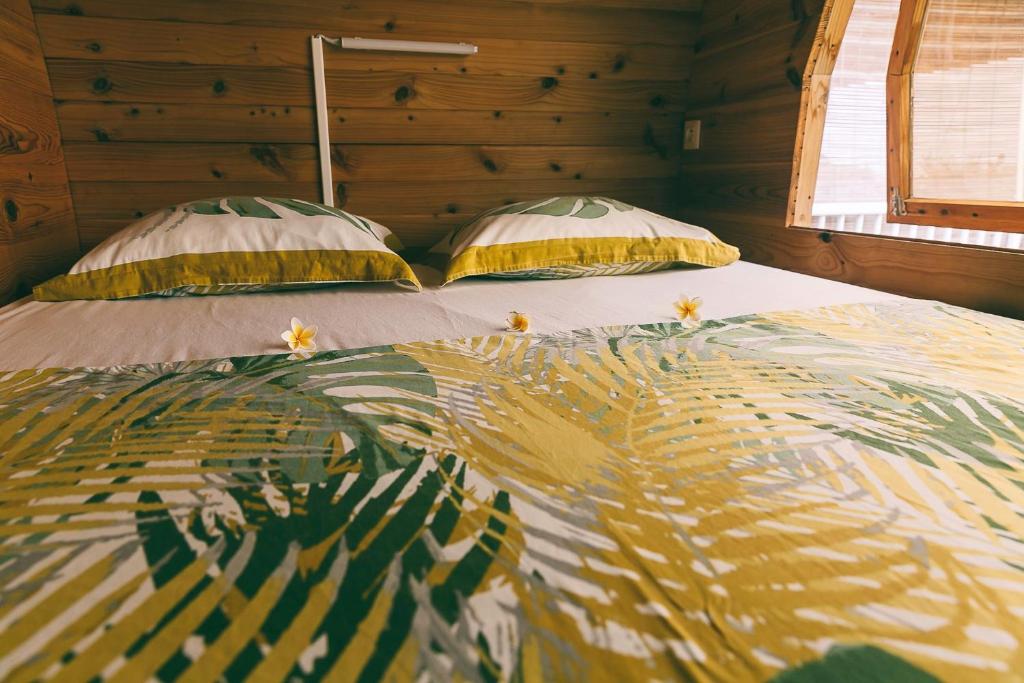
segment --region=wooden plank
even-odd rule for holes
[[[333,72],[326,75],[330,106],[366,108],[397,107],[404,109],[590,111],[682,111],[685,82],[584,80],[560,80],[556,77],[432,75],[387,72],[373,73]],[[163,103],[295,105],[309,106],[313,96],[308,70],[278,67],[235,67],[87,61],[58,59],[47,61],[55,98],[62,100],[82,100]]]
[[[1024,203],[1009,201],[994,201],[912,198],[904,200],[904,213],[893,215],[890,210],[889,219],[893,222],[930,226],[949,227],[1015,233],[1024,233]],[[1020,266],[1024,270],[1024,262]]]
[[[804,75],[804,82],[797,125],[789,205],[786,224],[792,226],[811,227],[813,200],[817,183],[831,81],[840,48],[853,8],[853,0],[829,0],[823,9],[821,23],[816,33]]]
[[[755,99],[687,111],[686,118],[702,120],[700,150],[683,151],[683,161],[686,165],[753,163],[783,159],[793,151],[793,126],[799,114],[799,104],[788,93],[781,96]]]
[[[6,0],[0,12],[0,90],[4,95],[0,100],[0,304],[5,303],[66,266],[77,256],[78,240],[57,123],[42,56],[27,0]]]
[[[689,94],[689,105],[696,108],[788,93],[800,94],[810,44],[803,39],[807,29],[804,24],[784,26],[729,49],[709,53],[704,51],[698,52],[693,63],[693,74]],[[813,27],[809,37],[814,38]]]
[[[45,57],[99,61],[136,61],[206,65],[285,67],[310,67],[309,28],[263,27],[98,18],[43,14],[38,18],[39,30]],[[398,71],[412,73],[432,73],[531,76],[555,76],[566,79],[677,80],[694,55],[691,45],[603,44],[482,38],[475,41],[480,53],[465,57],[445,55],[342,50],[328,46],[325,62],[328,71]],[[363,35],[386,39],[390,34]]]
[[[677,173],[676,158],[661,156],[651,148],[555,147],[473,145],[339,145],[332,146],[333,176],[337,181],[370,181],[409,180],[428,177],[434,180],[527,179],[605,179],[627,177],[671,177]],[[316,145],[175,143],[109,143],[66,143],[65,148],[69,176],[73,182],[80,179],[93,181],[201,182],[221,179],[227,181],[276,181],[314,182],[320,177]]]
[[[782,32],[795,36],[793,44],[799,43],[803,36],[814,33],[819,21],[820,2],[774,2],[763,0],[716,0],[707,3],[700,24],[700,34],[696,42],[696,51],[701,59],[707,59],[721,52],[746,48],[744,44],[768,34]]]
[[[391,215],[426,216],[462,215],[468,218],[480,211],[504,204],[562,194],[594,194],[613,197],[663,214],[671,212],[675,205],[675,180],[670,178],[632,178],[601,180],[552,180],[468,181],[455,183],[443,181],[364,182],[339,183],[338,205],[350,211],[372,218]],[[257,182],[181,183],[140,182],[74,182],[71,187],[78,216],[85,226],[101,225],[115,230],[148,213],[173,204],[208,197],[231,195],[258,195],[318,199],[319,185],[315,182]],[[83,243],[93,244],[107,235],[88,232],[83,227]],[[444,231],[432,237],[439,240]]]
[[[384,33],[396,39],[455,41],[471,41],[489,38],[521,39],[626,44],[642,38],[645,43],[672,45],[693,43],[696,15],[688,12],[540,4],[502,0],[368,0],[339,3],[329,0],[221,0],[215,4],[202,0],[177,0],[173,3],[130,0],[34,0],[33,5],[38,13],[72,14],[85,16],[258,26],[287,26],[339,35],[369,36]]]
[[[685,180],[681,189],[682,206],[689,210],[711,210],[726,206],[732,211],[776,219],[781,228],[784,224],[790,189],[791,161],[770,161],[757,163],[685,165]]]
[[[551,112],[424,110],[409,112],[398,109],[330,109],[331,140],[354,143],[398,141],[404,144],[525,144],[539,145],[650,146],[668,153],[680,147],[682,116],[676,112]],[[316,141],[311,107],[250,107],[242,105],[223,105],[115,103],[70,101],[56,105],[64,139],[70,141],[260,142],[271,143],[311,143]]]
[[[1020,253],[839,232],[823,233],[808,229],[761,225],[749,221],[746,213],[720,211],[709,213],[685,210],[682,219],[706,226],[722,239],[739,247],[744,260],[913,297],[942,300],[954,304],[1002,315],[1024,318],[1024,270]]]
[[[649,9],[698,13],[704,8],[705,0],[512,0],[519,2],[527,2],[537,4],[547,4],[571,7],[597,7],[620,8],[635,10],[640,9]]]

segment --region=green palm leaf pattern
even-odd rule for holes
[[[231,197],[198,200],[170,207],[164,211],[160,220],[139,235],[140,239],[161,228],[168,232],[183,224],[191,214],[212,216],[221,215],[232,215],[242,218],[256,218],[278,220],[284,217],[273,207],[281,207],[305,216],[331,216],[342,219],[355,228],[379,239],[384,238],[375,232],[366,220],[337,208],[297,199],[266,197]],[[169,222],[172,217],[176,220]]]
[[[454,244],[455,238],[462,230],[484,218],[501,215],[522,214],[530,214],[560,217],[569,216],[582,219],[595,219],[605,217],[610,211],[625,212],[633,211],[636,207],[605,197],[575,196],[550,197],[541,201],[534,200],[519,202],[483,211],[467,224],[454,230],[449,238],[449,244]]]
[[[505,335],[320,353],[306,360],[261,356],[107,368],[45,369],[0,373],[0,678],[17,682],[57,676],[65,680],[690,680],[1012,680],[1024,667],[1024,386],[1024,324],[926,301],[753,315],[686,326],[678,323],[620,326],[547,335]]]

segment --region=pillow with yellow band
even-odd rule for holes
[[[521,279],[558,279],[602,275],[623,275],[647,272],[685,265],[720,266],[734,262],[740,255],[736,248],[720,241],[708,230],[668,218],[609,198],[584,196],[566,196],[517,203],[484,212],[463,228],[455,230],[431,249],[431,255],[446,258],[444,283],[475,275]]]
[[[91,250],[65,275],[58,276],[34,288],[36,300],[53,301],[76,299],[118,299],[143,296],[176,296],[237,293],[309,288],[348,282],[391,282],[421,288],[409,265],[391,249],[401,249],[401,243],[387,228],[364,218],[328,206],[297,199],[262,197],[226,197],[195,201],[172,206],[139,219]]]

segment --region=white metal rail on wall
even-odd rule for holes
[[[472,44],[419,41],[367,39],[356,37],[331,38],[321,34],[311,35],[311,42],[314,82],[321,182],[322,202],[329,206],[335,206],[330,149],[330,137],[324,62],[324,41],[341,49],[349,49],[379,51],[425,53],[467,56],[478,53],[478,47]]]

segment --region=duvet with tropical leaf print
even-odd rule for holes
[[[394,680],[1019,681],[1024,658],[1024,324],[929,302],[902,302],[753,315],[695,325],[650,324],[541,335],[518,334],[318,353],[307,359],[265,356],[99,369],[50,369],[0,373],[0,680]]]

